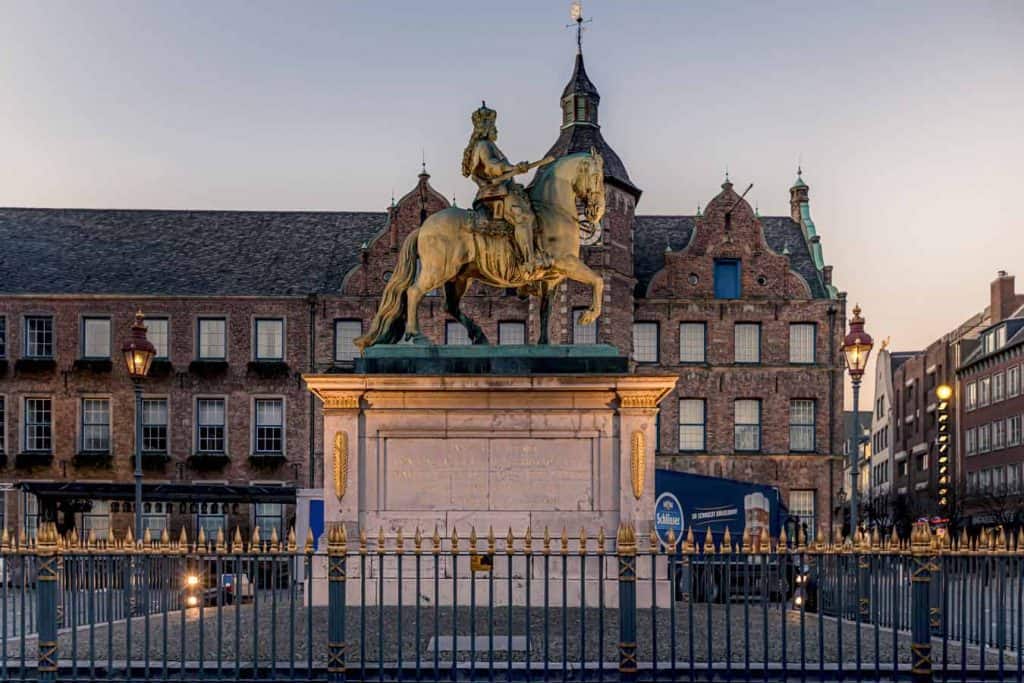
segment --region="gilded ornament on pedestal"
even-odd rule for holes
[[[636,499],[640,499],[643,493],[644,486],[645,466],[645,441],[644,432],[637,430],[632,433],[631,440],[631,477],[633,492]]]
[[[348,437],[347,432],[341,431],[337,431],[334,439],[333,460],[334,484],[336,497],[340,500],[345,494],[347,486],[348,472]]]

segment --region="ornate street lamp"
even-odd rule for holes
[[[851,474],[850,491],[850,537],[854,538],[859,527],[858,520],[859,492],[859,450],[860,440],[859,395],[860,385],[873,345],[873,339],[864,329],[864,322],[859,305],[855,305],[849,324],[849,333],[845,336],[842,348],[845,357],[847,369],[851,379],[853,392],[853,431],[854,435],[849,457]]]
[[[128,372],[134,385],[135,407],[135,538],[140,541],[143,535],[142,522],[142,379],[147,376],[152,361],[156,353],[156,349],[146,336],[147,329],[143,322],[143,314],[140,309],[136,314],[135,321],[131,329],[131,334],[122,346],[122,352]]]

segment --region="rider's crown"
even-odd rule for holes
[[[493,110],[487,107],[485,102],[482,102],[481,107],[474,111],[472,115],[472,120],[475,127],[479,127],[483,124],[490,124],[494,122],[496,118],[496,111]]]

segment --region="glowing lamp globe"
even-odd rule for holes
[[[136,315],[135,322],[131,329],[131,334],[122,346],[122,353],[129,373],[132,378],[143,378],[148,374],[152,361],[156,353],[156,349],[146,336],[147,329],[143,322],[143,315],[140,310]]]
[[[939,400],[944,401],[948,401],[951,397],[953,393],[952,388],[948,385],[944,384],[940,385],[936,388],[936,396]]]
[[[859,380],[864,373],[873,345],[873,339],[864,329],[864,320],[861,316],[861,310],[858,304],[853,310],[853,317],[850,321],[849,331],[844,339],[842,350],[845,356],[848,371],[852,379]]]

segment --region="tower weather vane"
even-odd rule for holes
[[[570,16],[576,27],[576,32],[578,52],[582,53],[582,33],[584,30],[584,24],[591,23],[592,19],[584,19],[583,14],[582,0],[574,0],[571,5],[570,10]],[[569,24],[565,27],[570,28],[574,24]]]

